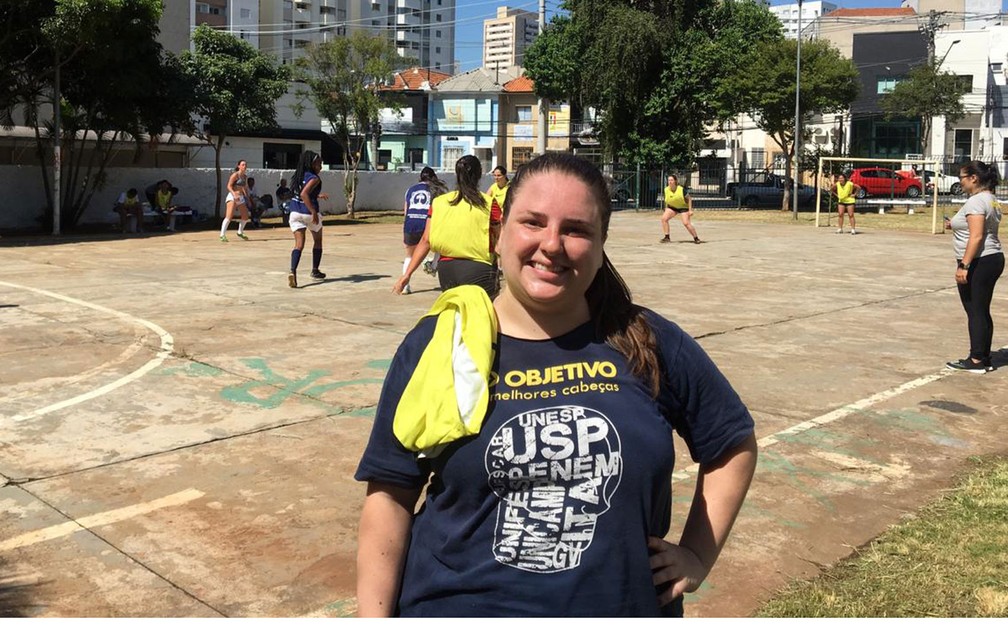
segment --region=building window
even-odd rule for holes
[[[972,129],[956,129],[954,135],[954,143],[953,152],[957,162],[963,160],[972,156]]]
[[[250,19],[252,14],[251,9],[241,8],[240,11],[240,15],[241,19]]]
[[[991,62],[990,67],[991,71],[996,74],[1002,72],[1002,68],[1003,66],[1001,62]]]
[[[510,168],[514,170],[532,160],[533,148],[529,147],[514,147],[512,150],[512,155]]]
[[[442,21],[442,17],[441,14],[437,14],[435,19],[436,19],[437,22],[441,22]]]
[[[899,81],[899,77],[877,77],[877,94],[885,94],[893,91],[896,85]]]
[[[517,121],[523,123],[532,121],[532,106],[517,106],[516,111]]]
[[[441,162],[442,166],[453,165],[464,155],[464,151],[463,147],[457,146],[442,147],[442,160]]]
[[[967,93],[972,92],[973,82],[973,75],[955,75],[954,81],[957,88]]]
[[[441,47],[436,47],[435,50],[436,54],[440,54],[441,52]]]
[[[1003,141],[1003,151],[1002,160],[1008,160],[1008,138],[1004,138]]]
[[[442,32],[441,30],[437,30],[436,33],[436,37],[441,38],[442,36]]]

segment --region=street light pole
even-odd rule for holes
[[[793,192],[792,197],[793,219],[798,220],[799,163],[799,159],[801,143],[800,120],[800,82],[801,60],[801,47],[802,35],[801,30],[802,0],[798,0],[798,14],[796,80],[795,111],[795,127],[793,145],[793,160],[794,164],[793,173]]]

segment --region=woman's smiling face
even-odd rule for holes
[[[600,210],[589,186],[573,175],[556,171],[547,171],[529,176],[514,194],[497,248],[508,294],[512,296],[529,312],[569,313],[573,315],[586,304],[585,294],[602,264],[604,236]]]

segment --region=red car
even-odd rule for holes
[[[920,196],[923,190],[923,184],[918,177],[903,175],[892,170],[878,167],[852,169],[849,179],[860,187],[856,197],[863,198],[869,195],[876,196],[916,198]]]

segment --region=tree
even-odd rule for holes
[[[194,113],[205,119],[205,126],[195,131],[196,135],[214,149],[217,187],[214,215],[220,218],[221,180],[220,154],[226,138],[236,134],[252,134],[277,128],[275,102],[286,92],[290,82],[290,70],[285,66],[277,64],[273,57],[256,49],[250,44],[228,33],[216,30],[203,23],[193,31],[193,50],[181,54],[181,68],[194,84]]]
[[[763,5],[712,0],[569,0],[563,4],[570,16],[556,16],[526,53],[524,66],[527,74],[534,80],[538,95],[553,99],[569,99],[583,107],[593,107],[600,113],[596,126],[608,154],[626,161],[659,161],[672,164],[688,164],[698,153],[708,128],[731,102],[720,88],[726,77],[741,70],[737,62],[756,42],[780,36],[780,23]]]
[[[726,92],[734,94],[741,111],[748,113],[782,150],[786,157],[787,173],[791,173],[795,144],[795,75],[797,58],[797,41],[780,39],[762,43],[750,55],[744,65],[745,71],[734,74],[725,85]],[[852,61],[841,56],[838,50],[822,39],[802,43],[800,104],[802,121],[800,125],[804,136],[804,119],[811,113],[830,113],[846,110],[858,95],[858,72]],[[782,210],[790,208],[790,190],[785,190]]]
[[[307,47],[303,56],[295,63],[295,78],[308,87],[297,91],[300,100],[310,100],[323,118],[329,121],[332,133],[343,147],[345,164],[344,181],[348,217],[353,218],[358,179],[357,172],[367,137],[378,133],[380,111],[387,107],[398,108],[392,99],[379,97],[380,86],[390,80],[395,70],[404,66],[410,61],[398,55],[392,42],[385,36],[355,30],[350,36]]]
[[[921,124],[920,151],[922,155],[926,154],[930,141],[932,121],[934,117],[943,116],[947,124],[952,124],[963,118],[965,114],[962,98],[972,87],[951,73],[941,71],[937,63],[930,61],[911,69],[905,79],[897,82],[893,90],[880,98],[879,103],[888,120],[895,117],[919,119]]]
[[[187,117],[183,102],[164,100],[168,84],[179,77],[170,71],[171,61],[156,40],[162,7],[161,0],[11,0],[0,5],[4,25],[0,41],[0,97],[6,126],[14,123],[15,110],[35,132],[36,147],[42,164],[40,172],[50,211],[56,206],[55,175],[59,173],[60,206],[57,210],[61,225],[74,226],[86,209],[94,192],[104,185],[105,168],[121,140],[132,140],[138,149],[146,136],[185,124]],[[47,158],[55,153],[48,145],[58,140],[62,148],[59,163]],[[47,171],[50,166],[59,166],[51,181]],[[67,124],[57,125],[56,112]],[[55,213],[49,212],[43,219],[51,221]]]

